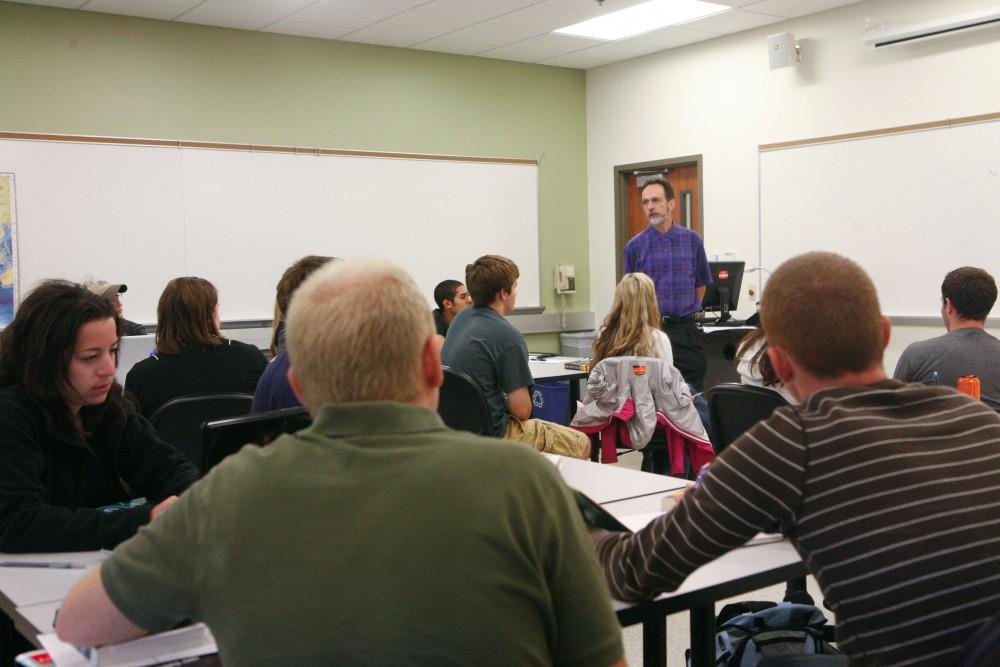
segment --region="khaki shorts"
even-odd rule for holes
[[[590,439],[584,434],[568,427],[538,419],[532,419],[521,421],[509,415],[505,438],[533,446],[538,451],[584,459],[589,458]]]

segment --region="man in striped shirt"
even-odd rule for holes
[[[949,664],[964,642],[1000,605],[1000,416],[983,404],[944,386],[905,385],[886,377],[881,359],[891,326],[881,314],[874,285],[862,269],[848,259],[828,253],[811,253],[788,260],[774,272],[763,295],[761,318],[770,344],[769,357],[786,386],[803,404],[779,409],[727,448],[675,510],[634,534],[594,532],[593,539],[614,597],[639,601],[676,588],[694,569],[740,545],[760,530],[781,529],[792,541],[823,590],[826,604],[836,615],[838,644],[854,664],[879,665]]]

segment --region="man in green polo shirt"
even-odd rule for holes
[[[261,448],[249,447],[227,459],[87,576],[68,594],[57,620],[58,635],[76,645],[97,645],[168,629],[186,619],[206,622],[214,633],[225,665],[329,664],[624,665],[620,631],[581,518],[555,467],[532,450],[446,428],[435,411],[443,376],[433,321],[415,284],[401,269],[377,261],[345,261],[320,268],[295,292],[286,321],[291,384],[315,419],[311,427]]]

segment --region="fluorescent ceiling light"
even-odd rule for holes
[[[612,41],[632,36],[668,26],[675,25],[732,9],[728,6],[699,0],[652,0],[647,2],[555,30],[555,33]]]

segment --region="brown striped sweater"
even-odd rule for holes
[[[836,614],[838,644],[854,664],[881,665],[947,664],[977,627],[1000,608],[1000,416],[986,406],[948,388],[886,381],[865,387],[841,387],[817,392],[802,406],[781,408],[726,449],[706,472],[701,484],[671,512],[635,534],[609,533],[595,535],[595,544],[614,598],[639,601],[676,588],[694,569],[738,546],[759,531],[778,528],[790,538],[821,587],[828,607]]]

